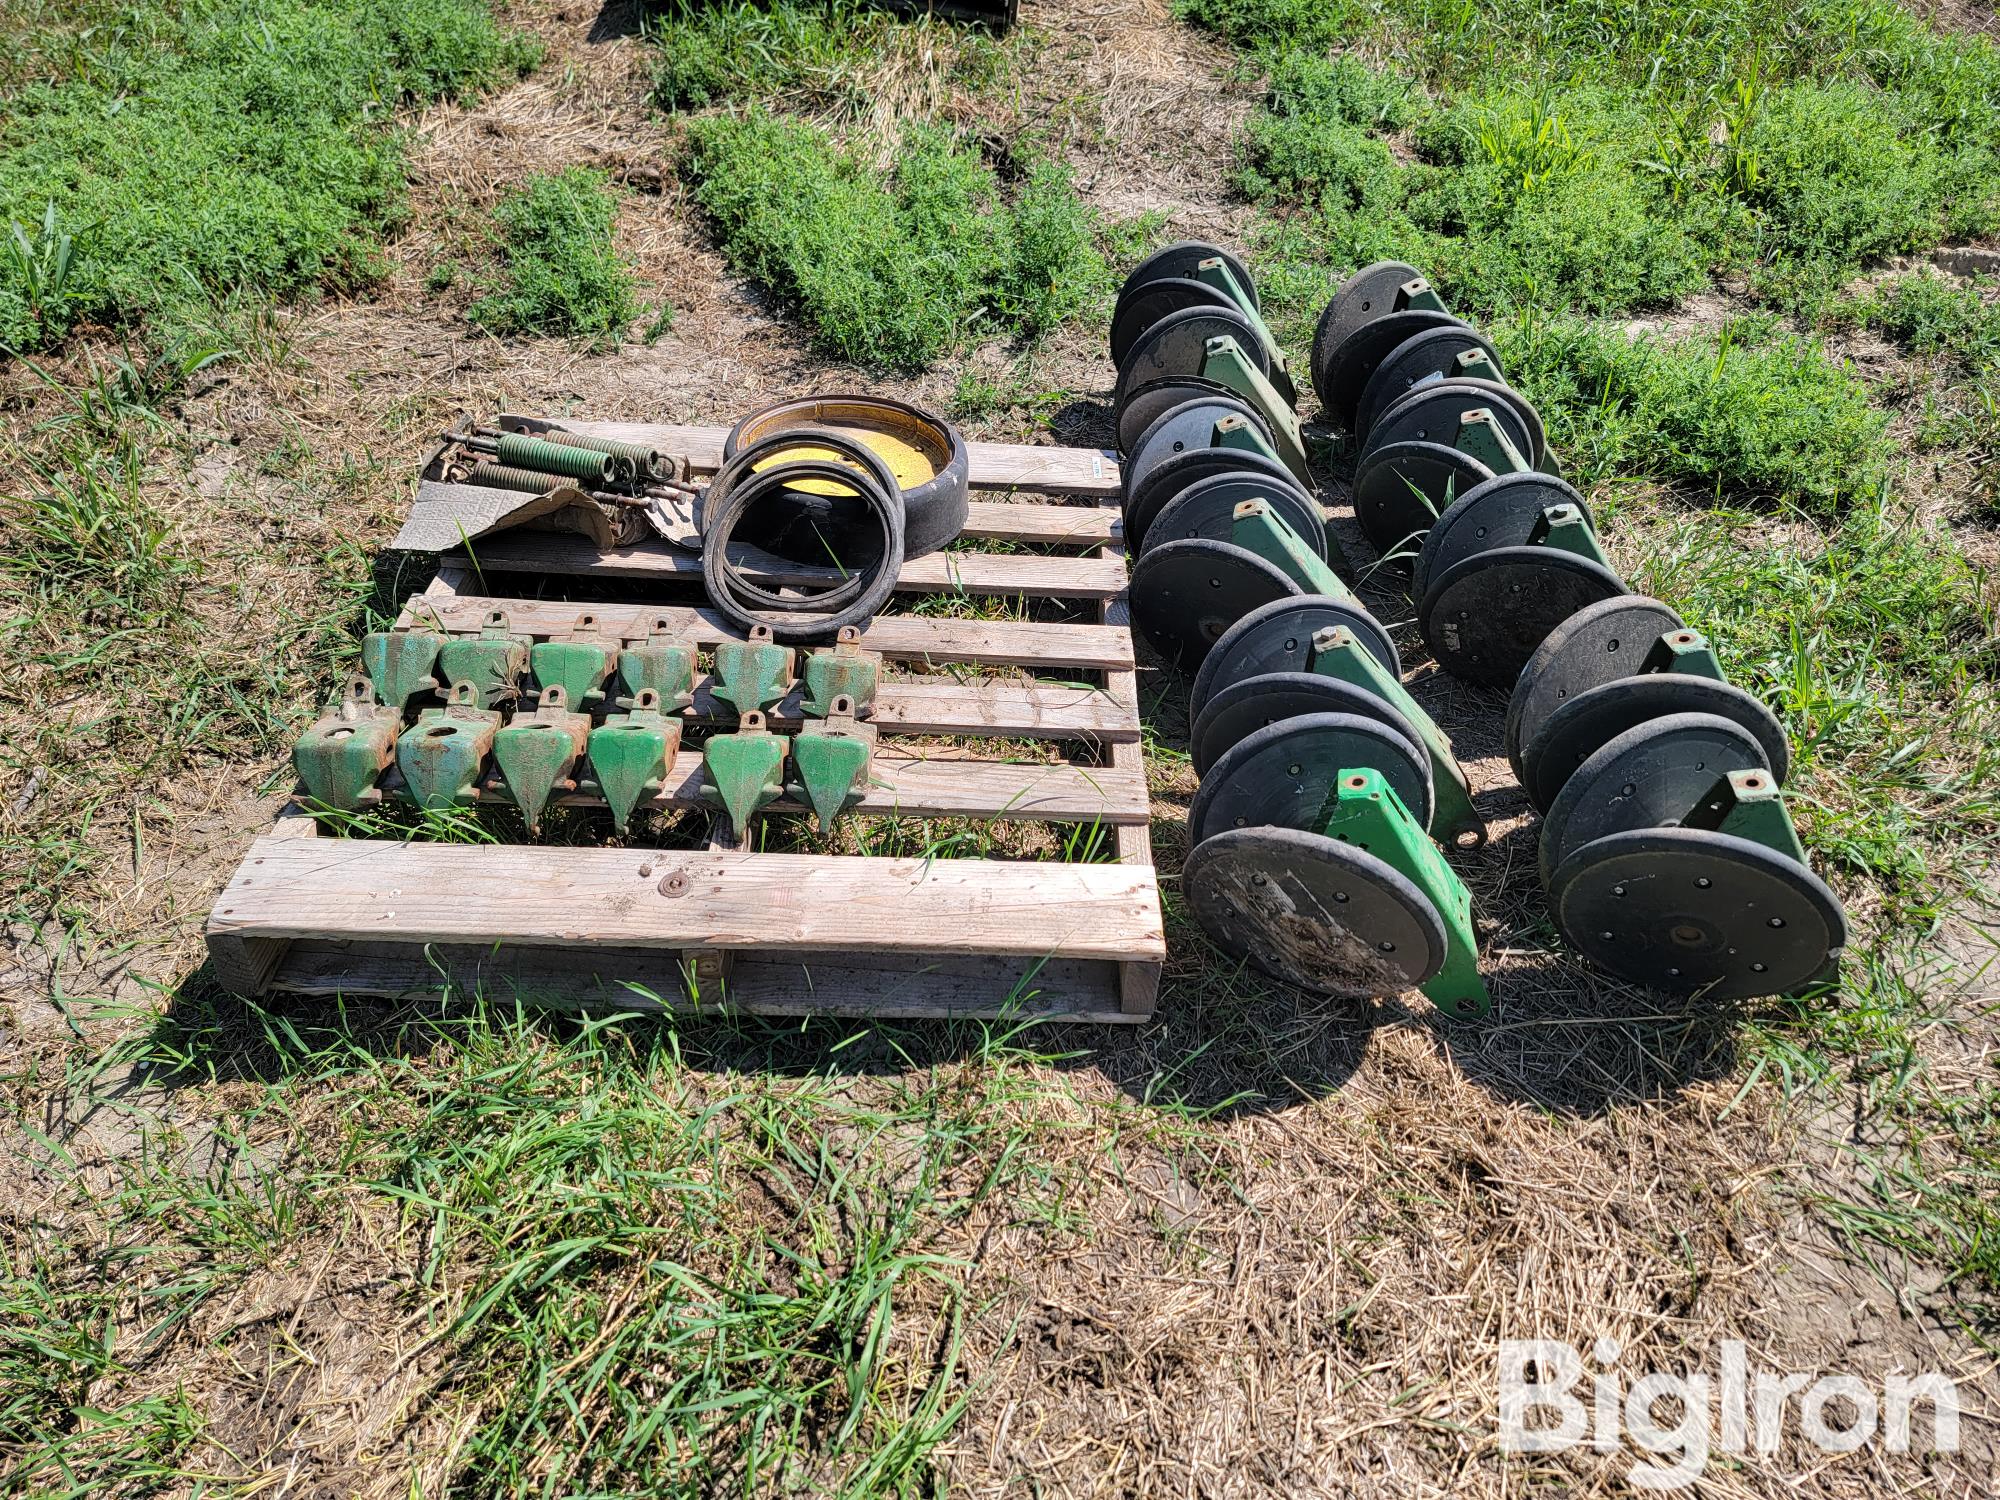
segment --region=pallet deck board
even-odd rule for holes
[[[1123,560],[956,551],[932,553],[905,561],[895,585],[899,592],[1101,600],[1115,598],[1127,585]],[[516,571],[701,583],[701,557],[660,540],[601,552],[589,539],[572,533],[515,530],[484,538],[472,546],[481,569],[501,574]],[[732,550],[732,557],[750,578],[769,587],[821,587],[839,578],[832,568],[800,566],[745,547]]]
[[[1039,671],[1057,668],[1100,670],[1129,668],[1134,664],[1129,630],[1100,624],[969,620],[894,614],[876,616],[862,632],[860,645],[897,660],[930,664],[1019,665]],[[735,635],[716,611],[692,606],[519,599],[460,593],[451,597],[419,596],[406,607],[399,623],[474,633],[489,613],[504,613],[512,630],[547,638],[579,629],[579,621],[589,615],[597,632],[632,640],[642,639],[656,628],[690,638],[703,650]]]
[[[1068,685],[1025,683],[996,678],[954,682],[884,678],[877,690],[871,722],[886,735],[963,736],[1044,739],[1109,744],[1137,741],[1141,732],[1135,717],[1103,688],[1085,684]],[[715,724],[733,720],[735,712],[714,698],[708,679],[700,680],[694,693],[693,723]],[[795,732],[804,721],[799,706],[801,693],[796,688],[766,716],[772,730],[782,733]]]
[[[1031,958],[1160,959],[1165,949],[1154,873],[1149,867],[978,860],[866,858],[791,854],[446,844],[266,836],[258,840],[216,904],[210,932],[239,939],[373,939],[388,931],[404,943],[597,944],[659,950],[857,949],[908,954],[930,951],[944,930],[983,953]]]
[[[1121,479],[1118,456],[1110,451],[1021,444],[968,442],[969,484],[975,490],[1015,490],[1113,498],[1120,493]],[[642,443],[686,458],[693,469],[705,475],[720,467],[728,428],[716,426],[563,420],[558,424],[571,432],[618,441]]]

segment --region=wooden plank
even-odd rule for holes
[[[1155,1009],[1164,966],[1157,962],[1129,962],[1120,966],[1120,1009],[1135,1020],[1150,1017]],[[1121,864],[1153,867],[1149,817],[1147,824],[1119,827],[1113,832]],[[1119,705],[1120,712],[1138,723],[1140,718],[1135,670],[1118,670],[1105,673],[1107,691]],[[1136,741],[1113,745],[1109,753],[1111,768],[1137,777],[1144,788],[1146,769],[1142,745]],[[1122,591],[1104,605],[1100,615],[1107,626],[1130,632],[1129,592]],[[1104,549],[1104,556],[1122,558],[1122,546],[1113,543]]]
[[[297,994],[399,998],[450,991],[531,1005],[609,1011],[713,1012],[894,1018],[1040,1016],[1104,1024],[1139,1020],[1118,1008],[1118,965],[1100,960],[1032,960],[950,955],[896,959],[866,954],[827,953],[803,959],[751,956],[734,961],[718,1004],[686,1000],[682,964],[671,954],[608,947],[432,946],[302,939],[294,942],[266,987]]]
[[[971,621],[904,615],[877,616],[863,632],[861,644],[895,659],[935,664],[950,662],[1023,666],[1033,670],[1053,668],[1114,669],[1132,666],[1130,631],[1098,624],[1048,624],[1018,621]],[[740,638],[714,611],[684,606],[523,600],[463,594],[450,599],[412,598],[398,623],[476,633],[488,613],[504,611],[513,630],[545,637],[572,631],[579,616],[593,616],[598,631],[625,639],[642,639],[656,628],[692,637],[699,648],[710,649],[721,640]]]
[[[1017,596],[1101,600],[1116,596],[1127,584],[1123,560],[969,552],[942,552],[908,560],[898,574],[899,593]],[[483,539],[472,546],[481,568],[491,572],[532,572],[699,583],[702,577],[701,557],[659,541],[601,552],[589,539],[572,533],[515,530]],[[732,549],[733,558],[756,582],[782,587],[824,586],[839,577],[832,568],[803,566],[750,547]]]
[[[1065,762],[1008,763],[954,758],[916,759],[878,752],[870,767],[870,786],[854,809],[857,813],[914,817],[960,816],[1013,821],[1101,822],[1107,825],[1144,824],[1148,816],[1144,777],[1128,768],[1076,765]],[[702,754],[697,748],[681,750],[661,791],[638,805],[658,809],[708,808],[700,793],[705,781]],[[553,800],[569,806],[602,806],[602,799],[593,794],[563,793]],[[383,778],[382,788],[391,793],[400,787],[400,775],[392,768]],[[771,805],[779,812],[805,812],[803,805],[785,799]],[[508,799],[489,775],[487,796],[504,805]]]
[[[975,490],[1011,490],[1080,495],[1117,495],[1121,485],[1118,455],[1107,450],[1016,444],[969,442],[969,482]],[[576,421],[564,419],[559,425],[572,432],[615,440],[646,443],[663,451],[683,455],[696,473],[711,473],[719,466],[728,428],[717,426]]]
[[[887,735],[945,735],[1046,739],[1108,744],[1139,739],[1139,721],[1104,690],[1086,686],[1031,684],[996,678],[954,682],[885,678],[878,688],[872,722]],[[735,719],[735,709],[713,698],[710,678],[703,676],[696,689],[693,715],[696,722],[724,723]],[[802,689],[796,689],[767,715],[771,728],[780,733],[795,732],[804,720],[800,708]]]
[[[862,951],[905,954],[949,951],[1034,958],[1162,959],[1164,938],[1153,870],[1129,866],[938,859],[889,859],[761,853],[745,854],[264,837],[258,840],[220,897],[206,927],[212,941],[321,939],[433,943],[621,946],[647,950]]]

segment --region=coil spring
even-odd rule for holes
[[[563,476],[512,466],[488,463],[474,465],[463,482],[469,485],[520,491],[541,495],[557,487],[565,481]]]
[[[496,445],[498,458],[501,464],[521,469],[539,470],[595,485],[602,485],[614,479],[619,462],[610,455],[565,445],[526,435],[509,433],[500,436]]]
[[[644,444],[611,440],[560,430],[551,430],[538,435],[549,441],[560,445],[588,450],[609,455],[618,460],[624,477],[660,480],[672,478],[672,466],[658,450]]]

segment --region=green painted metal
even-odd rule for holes
[[[496,455],[501,465],[558,475],[584,484],[600,486],[613,482],[617,477],[619,462],[613,456],[583,448],[564,445],[526,434],[509,433],[500,435],[496,444]]]
[[[1454,446],[1483,463],[1496,475],[1527,472],[1531,466],[1499,424],[1489,408],[1480,408],[1462,415]]]
[[[795,680],[796,658],[793,649],[773,643],[768,626],[755,627],[748,641],[723,640],[716,646],[714,697],[732,706],[739,716],[764,712],[781,700],[790,690]]]
[[[1449,313],[1449,309],[1425,278],[1419,277],[1398,286],[1395,300],[1397,310],[1416,309]]]
[[[530,653],[530,664],[537,687],[546,695],[549,690],[560,688],[566,703],[587,711],[605,702],[604,685],[615,667],[616,659],[612,647],[607,643],[570,640],[541,642],[533,646]]]
[[[1612,565],[1603,552],[1592,528],[1579,507],[1570,503],[1545,507],[1530,534],[1529,544],[1550,546],[1587,558],[1608,568]]]
[[[490,709],[510,705],[519,697],[519,680],[527,665],[532,637],[511,633],[505,613],[495,612],[488,616],[478,637],[447,639],[438,652],[437,673],[443,680],[447,696],[456,701],[460,685],[470,685],[477,708]]]
[[[1649,649],[1639,669],[1640,673],[1667,672],[1682,673],[1720,682],[1728,680],[1712,648],[1704,636],[1698,632],[1684,629],[1667,633],[1658,638]]]
[[[589,735],[587,749],[590,772],[599,793],[610,808],[617,828],[624,831],[639,801],[661,790],[680,747],[682,724],[676,715],[662,712],[660,696],[649,688],[635,693],[633,706],[629,712],[611,715]]]
[[[1342,769],[1323,813],[1320,832],[1376,855],[1424,892],[1443,919],[1447,935],[1447,954],[1440,972],[1420,987],[1441,1011],[1455,1019],[1479,1019],[1491,1011],[1491,997],[1479,973],[1476,934],[1472,922],[1470,893],[1380,774],[1371,768]]]
[[[788,794],[814,808],[820,831],[830,831],[839,814],[859,801],[867,789],[869,768],[876,742],[876,729],[855,719],[853,700],[841,695],[833,700],[830,713],[823,719],[811,721],[791,742],[791,761],[797,775],[787,786]]]
[[[1296,407],[1299,393],[1280,343],[1263,318],[1254,295],[1237,281],[1226,260],[1220,257],[1212,257],[1197,263],[1195,279],[1224,293],[1249,323],[1268,352],[1271,362],[1270,382],[1284,402],[1288,411]]]
[[[492,752],[508,794],[520,809],[529,833],[539,833],[542,813],[555,790],[572,788],[571,772],[585,748],[592,727],[589,714],[569,711],[569,694],[560,683],[547,682],[542,688],[539,704],[533,714],[518,714],[494,735]]]
[[[1769,773],[1737,770],[1719,779],[1716,786],[1681,823],[1683,827],[1707,829],[1745,838],[1806,866],[1806,854],[1779,787]]]
[[[1225,335],[1209,339],[1204,347],[1202,375],[1230,388],[1264,418],[1270,429],[1276,455],[1310,493],[1314,483],[1298,421],[1292,407],[1232,337]]]
[[[783,771],[789,748],[789,738],[771,733],[762,712],[753,710],[742,714],[738,731],[710,736],[704,746],[704,782],[699,792],[703,800],[727,815],[737,840],[745,838],[750,818],[760,809],[779,799],[784,793]]]
[[[1251,452],[1283,466],[1284,460],[1258,425],[1242,417],[1228,417],[1217,422],[1212,430],[1211,446]]]
[[[1325,595],[1362,608],[1359,601],[1334,571],[1265,500],[1247,500],[1236,505],[1232,518],[1231,542],[1276,565],[1308,593]]]
[[[464,681],[453,688],[451,701],[446,707],[425,709],[397,741],[396,758],[408,797],[426,810],[440,810],[474,801],[479,773],[503,718],[499,711],[479,707],[473,684]]]
[[[1454,359],[1453,378],[1483,379],[1505,384],[1505,380],[1498,367],[1487,355],[1483,349],[1474,348],[1460,352]]]
[[[834,713],[837,700],[846,699],[854,716],[865,717],[871,713],[880,677],[882,654],[861,649],[858,628],[849,625],[840,629],[834,647],[812,649],[804,663],[805,690],[801,709],[808,717],[825,718]]]
[[[619,653],[617,668],[621,692],[616,701],[619,708],[633,708],[640,693],[652,691],[663,711],[680,712],[692,705],[696,650],[673,634],[656,628],[642,644],[626,648]]]
[[[324,807],[346,811],[357,808],[395,757],[396,740],[403,723],[400,708],[378,702],[373,684],[367,676],[354,676],[342,698],[305,732],[292,750],[292,761],[309,798]]]
[[[1486,827],[1474,804],[1466,775],[1457,761],[1450,740],[1432,718],[1346,627],[1335,627],[1314,635],[1308,669],[1374,692],[1395,707],[1415,729],[1429,752],[1433,795],[1432,833],[1440,840],[1461,848],[1477,848],[1487,841]]]
[[[445,636],[424,630],[372,632],[362,638],[362,663],[378,701],[401,712],[407,710],[413,697],[433,691],[441,685],[433,674],[440,649],[446,644]]]

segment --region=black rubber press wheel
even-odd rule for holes
[[[1335,713],[1298,715],[1258,729],[1222,753],[1202,780],[1189,805],[1189,830],[1195,844],[1229,828],[1269,826],[1319,831],[1343,770],[1377,770],[1421,827],[1428,827],[1432,810],[1429,757],[1420,746],[1377,718]]]
[[[1505,751],[1518,782],[1528,781],[1523,746],[1534,739],[1549,716],[1569,700],[1609,682],[1638,674],[1654,642],[1662,635],[1681,629],[1684,622],[1671,608],[1647,596],[1631,595],[1607,599],[1578,612],[1552,630],[1522,669],[1509,704],[1504,731]]]
[[[1164,659],[1185,671],[1195,671],[1228,629],[1246,614],[1269,602],[1304,592],[1288,575],[1255,553],[1228,543],[1198,539],[1169,542],[1144,551],[1132,570],[1129,595],[1133,625]]]
[[[1314,635],[1335,627],[1347,628],[1392,678],[1401,681],[1402,665],[1396,647],[1384,628],[1360,606],[1330,596],[1302,595],[1277,599],[1243,616],[1217,641],[1196,676],[1191,689],[1191,713],[1198,718],[1213,695],[1229,683],[1274,672],[1305,672],[1309,669]]]
[[[1497,353],[1489,340],[1477,330],[1467,326],[1455,328],[1435,328],[1412,336],[1390,352],[1371,375],[1356,406],[1355,435],[1365,440],[1378,417],[1420,381],[1436,376],[1452,377],[1458,373],[1460,356],[1476,351],[1484,355],[1496,370],[1500,367]]]
[[[1796,861],[1749,840],[1703,829],[1651,828],[1620,833],[1583,845],[1558,866],[1548,884],[1552,911],[1566,938],[1594,963],[1632,982],[1665,992],[1731,1000],[1795,992],[1830,978],[1847,939],[1847,924],[1837,897],[1817,876]]]
[[[1456,448],[1428,441],[1411,441],[1371,449],[1358,466],[1351,488],[1351,501],[1357,522],[1380,558],[1413,570],[1422,541],[1439,515],[1474,488],[1495,476],[1482,461]]]
[[[1197,482],[1169,501],[1148,524],[1142,548],[1169,541],[1201,538],[1228,542],[1233,536],[1235,507],[1246,501],[1263,499],[1322,561],[1327,551],[1326,530],[1317,505],[1295,487],[1273,483],[1267,476],[1245,473],[1223,473]]]
[[[1248,678],[1224,685],[1209,697],[1190,731],[1190,752],[1197,775],[1205,776],[1220,757],[1255,732],[1270,725],[1305,714],[1336,713],[1377,721],[1428,756],[1417,732],[1395,706],[1365,688],[1334,677],[1308,672],[1279,672]]]
[[[1442,668],[1461,679],[1492,688],[1511,689],[1528,659],[1556,625],[1592,603],[1628,592],[1626,585],[1607,566],[1548,545],[1505,547],[1464,559],[1433,580],[1418,610],[1421,633]]]
[[[1415,884],[1365,849],[1311,832],[1267,827],[1227,831],[1194,846],[1182,871],[1182,893],[1206,933],[1220,948],[1284,982],[1319,994],[1358,999],[1396,994],[1426,982],[1440,972],[1448,952],[1447,929],[1433,903]]]

